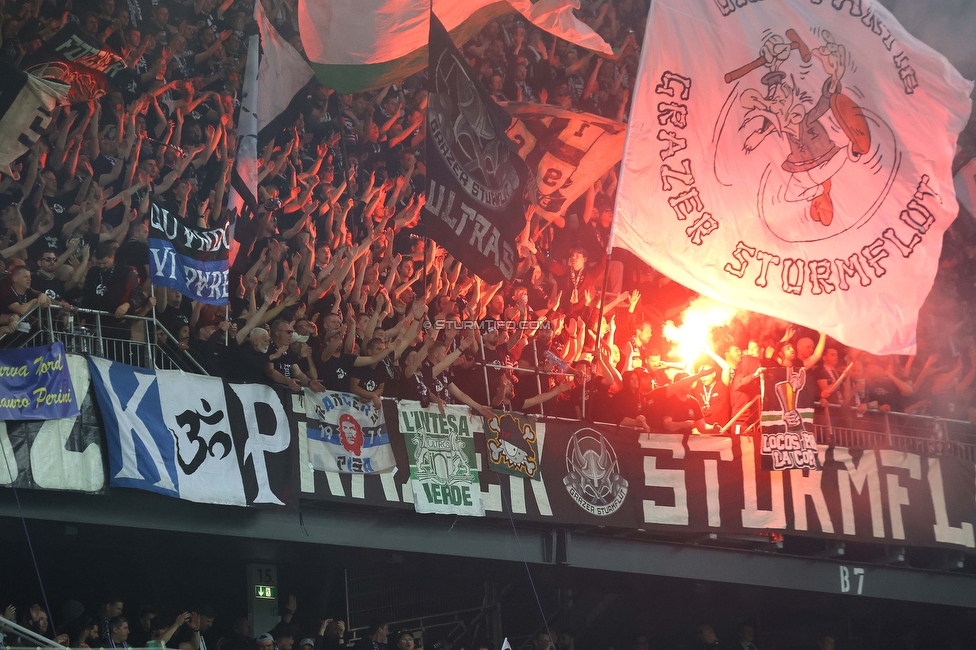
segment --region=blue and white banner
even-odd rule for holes
[[[91,374],[104,422],[111,485],[147,490],[195,502],[243,506],[261,504],[286,505],[295,493],[293,482],[297,477],[293,441],[297,439],[297,424],[287,397],[283,399],[271,386],[255,384],[229,384],[220,379],[171,371],[154,372],[103,359],[91,357]]]
[[[392,472],[396,465],[383,411],[349,393],[338,392],[316,393],[306,388],[305,397],[307,424],[307,442],[310,462],[314,470],[343,473],[366,474]]]
[[[153,285],[173,288],[190,299],[208,304],[225,305],[228,301],[228,271],[229,241],[226,224],[218,228],[208,229],[195,228],[184,223],[175,215],[154,203],[150,207],[149,226],[150,272]]]
[[[73,389],[65,351],[62,343],[58,342],[47,346],[27,348],[8,349],[0,351],[0,420],[49,420],[79,416],[78,402]]]

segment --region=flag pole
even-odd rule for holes
[[[597,325],[597,346],[601,336],[603,310],[608,279],[609,265],[613,247],[615,231],[619,209],[620,184],[632,133],[629,123],[625,133],[623,156],[620,165],[620,170],[614,198],[614,207],[611,219],[610,230],[607,244],[603,288],[601,295],[601,303]],[[630,96],[631,103],[640,94],[642,75],[646,59],[642,57],[640,61],[633,90]],[[584,393],[586,388],[584,383]]]
[[[423,215],[424,207],[421,207],[418,216],[420,221],[423,225],[424,239],[424,255],[422,259],[423,269],[423,288],[425,300],[428,300],[428,271],[426,262],[431,242],[430,238],[427,234],[427,227]],[[429,0],[428,5],[428,70],[430,65],[430,57],[429,53],[430,49],[429,40],[430,31],[432,27],[434,17],[433,8],[433,0]],[[429,109],[429,102],[428,107],[424,112],[424,120],[427,121],[427,112]],[[428,94],[433,83],[428,82]],[[436,330],[431,327],[434,336],[436,339]],[[426,339],[428,332],[425,332],[424,341],[426,345]],[[410,178],[406,179],[405,184],[409,184]],[[425,186],[428,186],[428,181],[425,177]],[[425,196],[428,187],[424,187]],[[478,348],[482,347],[480,340]],[[486,372],[486,387],[487,385],[487,370]],[[482,355],[484,358],[484,353],[482,348]],[[490,403],[490,393],[489,395],[489,405]]]
[[[609,250],[606,254],[603,272],[603,281],[601,293],[600,306],[598,312],[598,320],[596,326],[596,343],[598,347],[602,338],[602,321],[604,316],[605,300],[608,283],[608,275],[610,259],[611,256]]]
[[[151,281],[150,283],[152,312],[152,327],[147,327],[147,345],[150,356],[149,363],[151,363],[154,370],[155,368],[155,362],[152,353],[156,340],[158,325],[155,296],[155,284]]]

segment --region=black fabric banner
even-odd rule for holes
[[[441,23],[431,14],[430,46],[427,156],[427,201],[422,214],[427,234],[488,283],[512,279],[518,263],[516,239],[525,226],[524,194],[528,175],[527,167],[518,154],[518,148],[505,133],[512,119],[492,99],[488,92],[472,73]]]
[[[976,554],[976,465],[958,456],[937,453],[937,444],[928,453],[820,445],[817,450],[821,470],[761,471],[760,437],[647,434],[610,426],[540,419],[534,422],[540,468],[535,479],[481,470],[479,475],[486,516],[534,523],[718,534],[781,533],[819,538],[946,548]],[[344,474],[313,470],[308,462],[303,408],[294,405],[291,394],[256,384],[228,384],[217,379],[165,371],[155,374],[100,359],[91,359],[97,374],[90,381],[83,357],[68,355],[74,393],[85,396],[79,417],[59,420],[0,423],[0,486],[94,492],[106,489],[106,451],[113,486],[141,488],[198,502],[234,505],[297,505],[300,484],[305,503],[317,502],[414,511],[406,448],[394,400],[383,400],[397,472],[379,474]],[[484,433],[472,426],[478,467],[488,468],[490,451]],[[135,458],[120,457],[119,427],[140,439]],[[99,385],[117,396],[96,408],[89,386]],[[160,453],[149,459],[147,446],[156,445]],[[173,486],[160,487],[163,476],[172,477]]]
[[[208,263],[226,263],[229,249],[226,221],[214,228],[205,229],[194,226],[152,201],[150,205],[149,220],[149,238],[169,241],[176,254],[201,264]]]
[[[774,532],[812,537],[976,551],[973,528],[976,518],[976,467],[958,457],[922,455],[900,451],[819,446],[818,453],[822,470],[761,471],[758,441],[748,436],[735,437],[668,434],[647,434],[578,422],[537,422],[542,480],[480,472],[486,516],[507,518],[510,508],[516,520],[553,524],[584,525],[696,533],[742,534]],[[413,510],[404,442],[394,412],[386,414],[398,469],[394,474],[349,476],[316,471],[303,479],[304,497],[357,507],[370,506]],[[477,433],[474,441],[482,468],[488,466],[488,451],[483,434]]]
[[[248,506],[278,506],[297,507],[299,488],[299,477],[296,469],[298,438],[297,421],[303,414],[287,407],[293,403],[293,393],[283,387],[274,387],[270,392],[266,386],[258,384],[232,384],[224,381],[229,429],[233,438],[246,500]],[[281,402],[276,402],[268,393],[273,392]]]
[[[228,300],[228,277],[230,242],[229,221],[216,228],[202,229],[188,225],[179,218],[153,202],[150,207],[149,226],[150,274],[155,285],[177,289],[182,294],[199,302],[217,305],[226,305]]]
[[[31,59],[32,67],[27,71],[38,76],[58,80],[72,85],[67,97],[69,103],[85,102],[102,97],[108,90],[107,78],[112,78],[126,68],[124,60],[117,54],[100,43],[98,39],[84,32],[78,24],[68,23],[51,38],[44,45]]]

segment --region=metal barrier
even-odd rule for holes
[[[0,347],[20,347],[39,346],[57,342],[63,343],[67,352],[97,356],[147,369],[181,370],[202,374],[208,374],[193,356],[179,347],[179,340],[158,321],[148,317],[129,315],[118,318],[107,312],[81,308],[64,309],[56,305],[41,308],[35,306],[20,320],[30,322],[30,332],[19,332],[0,339]]]
[[[31,648],[52,648],[58,650],[65,650],[64,646],[33,631],[23,627],[12,621],[0,615],[0,632],[7,633],[24,641],[35,644]],[[4,644],[5,647],[9,647],[9,644]]]
[[[520,366],[509,366],[494,362],[488,362],[484,353],[484,347],[481,345],[481,362],[475,362],[475,366],[480,366],[483,372],[486,392],[489,402],[493,398],[489,372],[508,373],[515,376],[516,381],[526,380],[535,383],[538,394],[547,393],[549,389],[543,390],[542,383],[542,377],[572,378],[576,375],[571,372],[540,371],[541,365],[536,357],[536,364],[534,368],[524,368]],[[538,406],[540,416],[545,416],[545,402]],[[583,386],[584,404],[585,409],[586,384],[587,378],[584,378]]]
[[[0,347],[23,347],[62,342],[68,352],[102,357],[147,369],[177,369],[206,375],[204,368],[188,351],[180,348],[178,339],[155,319],[127,314],[119,320],[110,313],[80,308],[67,310],[53,304],[43,308],[35,307],[22,318],[31,322],[31,331],[14,334],[0,339]],[[971,422],[875,410],[859,413],[854,407],[831,406],[816,409],[814,429],[818,442],[856,448],[886,447],[914,452],[956,456],[976,463],[976,427]],[[491,398],[489,372],[511,372],[525,380],[534,381],[542,393],[542,377],[572,377],[572,372],[549,372],[533,369],[487,363],[482,349],[482,362],[486,391]],[[539,417],[546,418],[545,406],[541,404]],[[583,383],[584,401],[587,391],[587,379]],[[618,428],[616,423],[601,423]]]
[[[950,456],[954,456],[976,463],[976,445],[951,441],[884,433],[854,429],[833,427],[828,429],[827,425],[815,424],[814,429],[818,443],[835,445],[853,448],[887,448],[922,454]]]
[[[858,413],[855,408],[832,405],[825,409],[816,409],[814,428],[818,443],[858,448],[874,448],[883,447],[919,453],[956,456],[976,463],[976,428],[970,422],[876,410]]]

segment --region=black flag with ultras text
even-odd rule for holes
[[[491,98],[488,92],[472,73],[442,24],[431,14],[428,76],[427,201],[422,214],[427,235],[489,283],[512,279],[518,260],[516,239],[525,226],[524,194],[528,175],[527,167],[518,154],[518,148],[505,133],[512,119]]]

